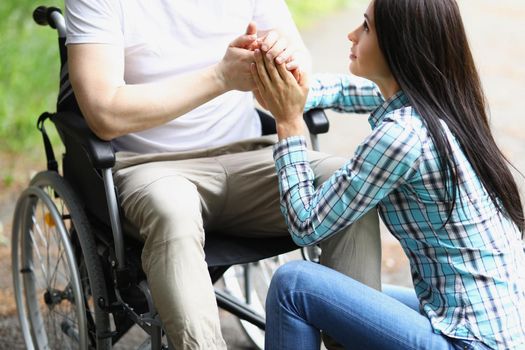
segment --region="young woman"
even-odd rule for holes
[[[377,207],[386,225],[399,240],[410,260],[415,291],[381,293],[324,267],[306,262],[287,264],[279,270],[273,280],[267,300],[266,349],[319,349],[320,329],[349,349],[525,349],[525,257],[523,246],[524,217],[517,186],[490,132],[484,96],[455,0],[374,0],[365,12],[363,24],[347,36],[352,43],[350,71],[375,83],[385,101],[368,117],[373,131],[360,145],[351,160],[318,188],[314,188],[302,132],[302,114],[308,91],[306,77],[296,80],[283,66],[270,61],[258,51],[252,70],[263,104],[276,116],[279,141],[273,151],[280,183],[282,210],[294,240],[301,245],[309,245],[323,240]],[[375,86],[355,84],[349,76],[322,76],[311,83],[306,108],[331,107],[349,111],[359,111],[379,100]]]

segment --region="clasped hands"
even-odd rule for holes
[[[223,80],[228,90],[252,91],[262,107],[268,109],[276,119],[278,135],[280,139],[290,136],[302,134],[303,126],[302,114],[308,91],[307,76],[300,66],[300,53],[294,47],[289,45],[288,40],[275,31],[264,33],[258,37],[255,23],[250,23],[245,34],[234,40],[229,46],[223,59],[218,66],[219,74]]]

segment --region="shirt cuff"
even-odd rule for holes
[[[319,105],[322,95],[322,91],[320,81],[314,75],[313,79],[310,80],[309,85],[309,89],[304,109],[304,112],[306,112],[317,107]]]
[[[306,139],[302,136],[293,136],[288,138],[281,140],[274,145],[273,152],[273,156],[275,161],[276,167],[277,172],[287,166],[308,162],[307,149]]]

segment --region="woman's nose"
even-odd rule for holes
[[[349,41],[353,42],[351,43],[356,43],[357,36],[356,35],[356,30],[353,31],[348,33],[347,37]]]

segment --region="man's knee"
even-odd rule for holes
[[[318,153],[316,158],[311,162],[312,166],[315,176],[315,181],[317,185],[319,185],[326,181],[339,169],[348,161],[344,158],[325,154],[321,153]]]
[[[349,276],[358,281],[376,289],[380,289],[381,251],[381,242],[378,217],[376,212],[372,210],[349,227],[319,244],[322,248],[321,263]]]
[[[185,178],[170,176],[157,179],[139,190],[123,204],[126,216],[129,220],[139,228],[141,235],[146,242],[147,248],[174,240],[196,239],[203,243],[204,235],[202,213],[199,193],[195,185]]]
[[[380,248],[380,242],[379,219],[376,210],[373,209],[364,215],[358,220],[351,225],[340,232],[325,240],[320,243],[321,249],[329,249],[332,245],[334,248],[341,247],[347,247],[350,245],[361,244],[365,244],[367,248]],[[358,248],[365,248],[363,247],[355,247]]]

